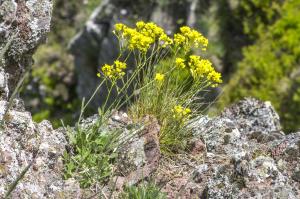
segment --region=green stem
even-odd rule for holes
[[[85,110],[90,103],[92,101],[96,94],[99,90],[105,81],[105,79],[101,81],[101,82],[95,90],[94,92],[91,96],[86,104],[84,106],[84,98],[83,101],[82,106],[80,114],[78,121],[78,123],[80,122],[83,114]]]

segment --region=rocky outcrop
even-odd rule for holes
[[[160,155],[159,137],[159,124],[154,118],[148,117],[141,122],[143,127],[140,133],[130,139],[118,153],[118,163],[116,173],[119,191],[126,185],[136,185],[148,179],[154,180],[170,198],[283,198],[292,199],[300,198],[300,132],[286,135],[281,130],[279,118],[270,103],[251,99],[245,99],[227,109],[218,117],[210,118],[205,116],[194,119],[188,125],[194,136],[190,143],[186,153],[178,154],[172,159]],[[0,121],[0,198],[5,197],[11,190],[11,198],[76,198],[87,197],[76,181],[72,179],[64,180],[62,156],[68,144],[63,130],[53,130],[51,124],[46,121],[38,124],[33,121],[30,113],[25,111],[23,101],[17,98],[8,103],[9,99],[18,83],[26,70],[32,63],[32,55],[37,47],[45,38],[45,33],[49,31],[52,4],[50,0],[37,1],[33,0],[8,0],[0,2]],[[79,36],[77,41],[87,42],[87,51],[93,44],[97,47],[109,46],[112,38],[107,36],[114,18],[129,11],[120,8],[128,2],[114,0],[112,5],[105,2],[94,15],[86,27],[84,36]],[[109,128],[123,128],[122,136],[126,136],[126,128],[120,124],[132,124],[127,114],[114,114],[110,119]],[[90,118],[91,125],[97,118]],[[92,56],[98,57],[98,52]],[[109,190],[109,184],[105,187]]]
[[[52,7],[52,0],[46,0],[39,1],[29,0],[30,1],[21,0],[17,1],[13,0],[0,1],[0,67],[0,93],[1,99],[7,99],[12,93],[19,80],[24,73],[26,68],[30,67],[32,63],[32,56],[38,45],[46,39],[46,33],[49,32],[50,26]]]
[[[96,76],[97,72],[102,65],[106,63],[111,63],[118,55],[118,42],[116,38],[112,33],[114,24],[122,22],[126,24],[131,25],[138,20],[152,21],[163,27],[169,33],[177,29],[179,20],[183,24],[187,24],[191,26],[195,25],[195,14],[198,0],[168,1],[165,2],[148,0],[121,0],[104,0],[99,7],[95,9],[89,20],[86,22],[85,26],[72,40],[70,44],[70,52],[74,55],[77,80],[77,93],[80,98],[91,96],[100,81]],[[106,93],[106,87],[99,89],[99,93],[94,99],[91,104],[94,107],[98,107],[105,99],[104,93]],[[134,64],[127,64],[132,67]]]
[[[29,112],[20,109],[20,107],[17,107],[10,110],[6,115],[0,114],[0,120],[5,119],[5,124],[1,127],[0,140],[0,198],[4,197],[14,185],[16,182],[16,186],[11,194],[11,198],[76,198],[80,196],[80,189],[78,184],[71,179],[67,181],[62,180],[63,168],[62,156],[67,143],[63,131],[54,131],[51,124],[47,121],[44,121],[38,124],[33,121]],[[0,101],[0,110],[5,110],[7,105],[6,101]]]
[[[161,156],[158,136],[160,129],[158,122],[155,118],[147,116],[141,122],[144,126],[139,133],[132,137],[128,143],[126,143],[122,150],[121,149],[118,156],[117,171],[116,177],[118,186],[117,188],[121,190],[124,185],[128,186],[135,185],[151,175],[153,173],[156,171],[159,165],[159,161]]]
[[[103,187],[102,194],[108,196],[112,194],[113,198],[119,198],[119,194],[123,191],[126,186],[134,186],[145,181],[147,179],[158,169],[161,156],[159,141],[160,126],[158,123],[157,119],[151,116],[146,116],[140,121],[136,123],[131,120],[125,112],[119,111],[113,111],[111,116],[108,120],[106,124],[101,126],[99,130],[104,132],[108,130],[112,133],[117,132],[117,138],[115,141],[117,147],[113,150],[116,152],[113,165],[114,170],[110,179],[104,184],[99,184],[95,185]],[[81,127],[85,129],[89,129],[95,125],[99,124],[99,115],[95,115],[86,119],[81,121]],[[84,197],[89,198],[90,195],[101,194],[99,193],[91,193],[85,192]],[[72,144],[69,148],[73,148]]]
[[[212,118],[204,117],[194,120],[190,125],[195,136],[193,147],[197,148],[192,155],[180,160],[176,163],[177,167],[163,166],[159,174],[161,180],[168,181],[162,190],[168,192],[169,199],[178,195],[182,198],[272,198],[284,198],[295,199],[300,197],[300,181],[299,177],[300,163],[300,132],[286,135],[281,130],[278,116],[269,102],[261,102],[254,99],[246,99],[225,110],[219,117]],[[167,177],[171,173],[180,173],[177,177],[173,178]]]
[[[73,198],[80,197],[80,190],[77,183],[70,180],[64,181],[62,177],[63,166],[62,157],[64,151],[64,147],[67,143],[63,133],[60,131],[54,131],[50,123],[46,121],[38,124],[33,121],[30,113],[25,111],[23,102],[19,99],[17,95],[11,98],[13,92],[25,73],[31,65],[33,61],[32,56],[38,45],[44,41],[46,37],[46,33],[49,32],[52,8],[52,0],[21,0],[17,1],[13,0],[7,0],[5,1],[0,1],[0,198],[4,198],[9,192],[12,198]]]
[[[155,120],[151,117],[140,123],[147,124],[142,131],[131,138],[121,149],[118,156],[114,180],[115,185],[107,185],[104,190],[109,195],[109,186],[114,186],[116,190],[112,195],[117,196],[125,186],[143,184],[148,180],[153,181],[167,194],[167,198],[211,198],[215,199],[226,198],[268,198],[295,199],[300,197],[300,132],[286,135],[281,130],[279,117],[269,102],[263,102],[249,98],[239,102],[231,107],[224,110],[220,116],[212,118],[205,116],[193,119],[188,126],[194,135],[185,153],[177,154],[171,158],[167,156],[160,155],[160,148],[158,140],[159,126]],[[132,123],[126,114],[113,114],[109,127],[119,128],[122,123],[124,136],[128,133],[125,126]]]

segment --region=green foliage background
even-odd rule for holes
[[[268,17],[269,10],[275,7],[278,12],[277,20],[271,25],[262,25],[263,21],[257,20],[259,25],[253,33],[248,31],[250,26],[245,26],[245,33],[257,38],[253,44],[244,48],[242,61],[238,63],[235,73],[231,75],[228,83],[225,87],[220,103],[222,107],[242,98],[246,96],[253,96],[262,100],[266,100],[271,101],[273,105],[280,114],[282,123],[286,131],[293,131],[300,127],[300,90],[299,86],[300,80],[300,44],[300,0],[285,1],[279,8],[279,4],[270,7],[266,12]]]
[[[78,113],[81,102],[77,98],[75,90],[76,82],[74,75],[74,65],[72,56],[68,52],[68,45],[71,39],[82,27],[89,16],[96,6],[100,4],[101,0],[91,0],[87,1],[81,0],[71,0],[69,1],[61,0],[54,1],[53,16],[51,26],[51,32],[49,33],[47,43],[40,47],[39,48],[34,56],[35,63],[32,69],[31,76],[27,81],[21,94],[23,99],[26,101],[27,110],[30,110],[35,121],[39,122],[45,119],[50,120],[55,128],[61,126],[61,119],[63,119],[66,124],[74,124],[75,119],[78,117]]]

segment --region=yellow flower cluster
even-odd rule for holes
[[[175,63],[176,63],[176,67],[184,69],[186,67],[185,62],[185,60],[181,58],[176,58]]]
[[[160,73],[156,73],[155,78],[156,81],[161,82],[164,80],[165,75]]]
[[[209,72],[214,70],[210,61],[206,59],[201,59],[200,56],[192,55],[189,57],[189,61],[188,64],[192,73],[192,74],[194,77],[198,76],[203,77],[203,76],[208,74]]]
[[[156,42],[159,42],[163,48],[167,47],[168,45],[172,44],[173,41],[167,36],[162,28],[151,22],[150,23],[146,23],[142,21],[140,21],[136,23],[136,28],[130,28],[125,25],[120,23],[115,25],[115,34],[118,36],[122,36],[120,37],[126,41],[127,41],[128,47],[129,50],[133,50],[136,49],[142,52],[142,53],[146,53],[150,46]]]
[[[158,41],[162,44],[162,47],[166,47],[174,42],[173,41],[173,40],[167,36],[163,29],[152,22],[148,23],[142,22],[144,21],[140,21],[136,23],[137,30],[144,35],[153,39],[153,42]]]
[[[115,30],[119,32],[123,32],[126,28],[129,28],[127,26],[121,23],[117,23],[116,25],[115,23]]]
[[[200,56],[192,55],[189,57],[189,61],[188,63],[191,73],[194,78],[201,77],[199,78],[205,77],[215,86],[220,83],[222,83],[221,74],[215,71],[216,70],[212,67],[212,63],[209,60],[205,59],[201,59]]]
[[[136,28],[131,28],[123,24],[119,23],[115,25],[115,29],[114,33],[118,36],[118,38],[123,40],[126,48],[130,50],[138,50],[143,53],[146,53],[153,44],[159,44],[162,48],[169,46],[183,48],[186,54],[191,51],[191,48],[202,48],[204,51],[208,45],[208,40],[202,34],[197,31],[186,26],[180,27],[180,32],[174,35],[174,40],[168,37],[162,28],[151,22],[147,23],[140,21],[136,23]],[[221,74],[215,71],[210,61],[206,59],[202,59],[198,56],[192,54],[187,60],[180,58],[176,58],[175,63],[176,67],[183,69],[188,67],[194,79],[201,78],[206,78],[212,86],[216,86],[217,84],[222,83]],[[103,67],[103,71],[108,77],[112,76],[116,76],[116,73],[123,77],[122,68],[118,68],[115,62],[116,69],[114,66],[106,65]],[[164,79],[164,74],[157,73],[155,77],[155,81],[162,83]],[[116,71],[120,69],[120,72]]]
[[[216,83],[214,84],[213,85],[213,86],[217,86],[217,84],[222,83],[221,75],[222,74],[215,71],[211,71],[207,76],[207,79],[210,80],[210,81]]]
[[[127,68],[127,64],[118,60],[116,60],[113,65],[110,65],[106,64],[101,68],[104,75],[109,78],[112,79],[117,79],[122,78],[125,74],[124,70]],[[100,74],[97,75],[100,76]]]
[[[185,119],[188,118],[191,112],[191,109],[182,107],[183,106],[177,105],[172,109],[173,114],[174,113],[173,117],[179,120]]]
[[[182,47],[188,49],[190,49],[191,47],[200,48],[201,46],[202,50],[206,50],[206,48],[208,45],[208,39],[203,36],[202,34],[197,31],[186,26],[184,26],[180,28],[180,33],[175,34],[174,36],[174,40],[175,46]]]

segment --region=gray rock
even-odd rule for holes
[[[261,102],[254,99],[243,100],[239,102],[231,107],[226,109],[222,114],[221,117],[225,117],[231,119],[239,127],[240,131],[243,131],[247,133],[255,132],[265,132],[267,133],[273,131],[280,131],[281,129],[279,116],[278,115],[272,106],[270,102]]]
[[[12,185],[26,167],[30,165],[29,169],[18,183],[15,189],[12,193],[12,198],[58,198],[62,196],[79,197],[81,192],[78,183],[70,181],[64,181],[62,177],[63,169],[62,155],[65,149],[66,141],[63,132],[53,130],[51,125],[48,121],[44,121],[38,124],[32,121],[30,113],[11,109],[5,117],[5,124],[0,133],[0,198],[4,197],[8,190],[10,185]],[[6,103],[0,102],[0,110],[3,110]],[[3,114],[0,114],[0,118],[3,118]]]
[[[239,102],[226,110],[218,117],[203,120],[202,118],[191,123],[191,127],[194,131],[195,136],[205,142],[207,153],[205,160],[212,172],[206,181],[201,181],[202,186],[206,187],[202,195],[209,198],[300,198],[299,170],[294,168],[299,168],[300,157],[299,148],[300,133],[295,133],[287,135],[282,134],[278,116],[269,102],[263,102],[250,98]],[[264,138],[258,139],[261,135]]]
[[[27,67],[30,67],[32,63],[32,56],[38,45],[46,39],[46,33],[50,31],[50,26],[52,7],[52,0],[43,0],[39,1],[31,0],[27,1],[23,0],[18,1],[12,0],[0,1],[0,71],[1,73],[0,99],[7,99],[12,93],[20,78],[21,78]]]
[[[9,91],[8,89],[7,76],[3,69],[4,68],[0,68],[0,95],[4,97],[4,98],[8,98]]]
[[[1,122],[0,131],[0,198],[4,198],[14,183],[17,182],[16,186],[11,193],[11,198],[79,198],[82,194],[77,182],[70,180],[64,181],[62,177],[63,171],[63,167],[62,156],[67,143],[63,132],[53,130],[51,125],[48,121],[44,121],[38,124],[33,121],[30,113],[25,111],[23,101],[17,98],[12,101],[12,105],[8,111],[8,100],[13,92],[24,73],[32,63],[32,56],[35,50],[46,38],[46,33],[49,32],[52,8],[52,0],[6,0],[0,2],[0,105],[0,118]],[[25,172],[23,176],[21,174]]]
[[[142,122],[145,126],[141,131],[135,134],[131,135],[132,138],[125,144],[120,151],[118,156],[117,171],[117,175],[120,176],[123,181],[123,185],[134,185],[149,177],[158,167],[160,156],[160,151],[158,135],[160,127],[156,119],[149,117],[145,117]]]

